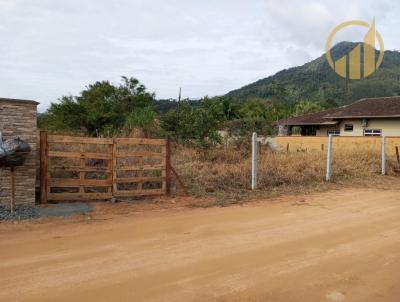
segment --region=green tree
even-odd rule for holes
[[[38,118],[39,127],[45,129],[52,131],[65,130],[73,130],[71,129],[80,130],[82,126],[82,121],[86,118],[85,113],[72,96],[65,96],[60,99],[60,103],[52,103],[49,110],[43,114]]]
[[[136,129],[140,129],[145,137],[150,137],[154,136],[158,134],[158,126],[156,122],[156,113],[151,106],[145,106],[147,107],[137,109],[128,114],[125,122],[124,131],[128,136]]]
[[[198,101],[200,103],[195,107],[191,106],[188,102],[182,103],[179,108],[168,111],[161,119],[161,126],[169,135],[174,137],[181,141],[194,144],[200,147],[207,147],[213,144],[220,142],[220,137],[217,132],[226,118],[223,110],[222,101],[217,99],[213,100],[207,97]]]
[[[90,85],[77,96],[65,96],[60,99],[58,103],[52,103],[50,107],[39,122],[40,126],[54,131],[65,130],[76,130],[85,131],[91,135],[105,135],[118,133],[126,124],[127,117],[134,115],[136,111],[140,111],[146,108],[147,117],[155,118],[155,114],[148,114],[153,108],[155,94],[147,92],[145,86],[136,79],[132,78],[122,77],[122,83],[115,85],[107,81],[96,82]],[[149,122],[145,125],[149,126]]]
[[[304,114],[318,112],[324,109],[322,107],[319,103],[310,101],[301,101],[301,102],[295,105],[295,114],[296,116]]]

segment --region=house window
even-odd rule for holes
[[[353,131],[353,124],[345,124],[344,127],[344,131],[350,131],[348,132]]]
[[[381,136],[382,134],[382,130],[380,129],[364,129],[364,136]]]
[[[332,130],[328,130],[327,132],[328,136],[331,135],[336,136],[340,136],[340,130],[338,129],[334,129]]]

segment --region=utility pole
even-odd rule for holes
[[[180,110],[181,95],[181,88],[179,88],[178,104],[178,114]]]
[[[177,119],[176,123],[177,129],[174,130],[178,130],[180,126],[180,110],[181,94],[181,88],[179,88],[178,104],[177,107]],[[179,139],[179,135],[178,133],[177,139]],[[179,131],[176,132],[179,133]]]
[[[180,114],[180,110],[181,94],[181,88],[179,88],[179,92],[178,101],[177,109],[178,123],[179,121]]]

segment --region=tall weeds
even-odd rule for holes
[[[212,149],[200,151],[187,147],[177,146],[174,149],[172,162],[190,192],[197,194],[203,194],[211,192],[241,192],[249,189],[251,174],[251,161],[249,152],[246,148],[232,149]],[[258,188],[262,190],[286,186],[296,188],[315,186],[324,183],[326,164],[326,155],[321,152],[295,152],[291,153],[281,152],[274,153],[269,150],[261,150],[258,156]],[[332,182],[344,182],[349,184],[378,177],[381,165],[379,152],[367,150],[350,152],[337,152],[333,153],[332,170]],[[388,174],[394,174],[393,169],[396,165],[393,159],[388,159]]]

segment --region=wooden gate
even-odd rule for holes
[[[152,195],[162,195],[170,192],[170,184],[169,141],[165,139],[114,138],[98,138],[49,135],[44,130],[40,134],[40,161],[41,203],[45,203],[49,200],[56,201],[66,200],[70,201],[77,200],[110,199],[114,197],[130,197]]]

